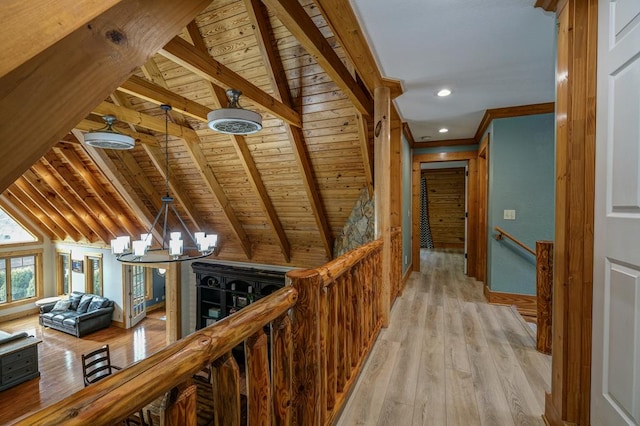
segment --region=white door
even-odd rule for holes
[[[128,303],[128,315],[127,328],[130,328],[134,326],[146,317],[146,271],[145,267],[136,265],[127,265],[126,268],[127,273]]]
[[[640,425],[640,0],[600,0],[598,23],[598,82],[597,105],[595,225],[592,374],[591,421],[594,426]]]

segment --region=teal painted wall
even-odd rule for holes
[[[412,174],[412,161],[411,148],[408,142],[403,135],[402,140],[401,166],[402,172],[402,230],[403,274],[408,270],[411,259],[411,248],[412,218],[411,214],[412,192],[412,184],[411,180]]]
[[[499,119],[494,120],[488,130],[491,134],[489,148],[489,189],[488,212],[489,239],[488,244],[488,283],[492,291],[532,295],[536,294],[535,277],[535,257],[507,240],[498,241],[493,238],[495,234],[494,228],[498,226],[534,250],[536,240],[553,240],[554,234],[555,168],[555,135],[554,114],[537,115]],[[516,210],[516,220],[504,220],[504,209]]]

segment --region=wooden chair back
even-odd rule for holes
[[[114,370],[120,370],[120,368],[112,365],[110,357],[109,345],[104,345],[102,347],[87,354],[82,354],[82,362],[84,385],[87,386],[100,380],[112,374]]]

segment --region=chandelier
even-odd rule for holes
[[[173,198],[169,194],[168,138],[168,113],[172,108],[168,105],[162,104],[161,108],[165,113],[165,185],[166,195],[161,198],[162,205],[147,233],[141,234],[140,239],[132,242],[130,236],[120,236],[111,241],[112,252],[120,262],[147,263],[162,263],[191,260],[206,257],[212,254],[217,244],[217,235],[200,232],[191,233],[173,205]],[[181,232],[168,232],[167,227],[170,212],[176,217],[186,232],[190,241],[189,245],[185,246]],[[161,217],[163,225],[161,239],[156,238],[158,244],[154,244],[153,232]]]

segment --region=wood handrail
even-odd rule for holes
[[[353,268],[356,264],[360,262],[370,254],[381,249],[383,242],[381,238],[372,242],[354,249],[335,259],[322,266],[315,269],[319,274],[325,287],[345,273]]]
[[[186,381],[203,368],[230,351],[234,347],[259,331],[267,324],[280,316],[297,303],[298,293],[295,288],[287,286],[239,311],[239,312],[178,341],[147,358],[132,365],[34,414],[20,420],[17,425],[32,425],[83,424],[101,425],[113,424],[151,402],[172,388]]]
[[[494,231],[498,232],[495,237],[496,240],[500,240],[504,237],[506,237],[530,253],[535,256],[536,252],[514,237],[500,228],[496,226]]]

